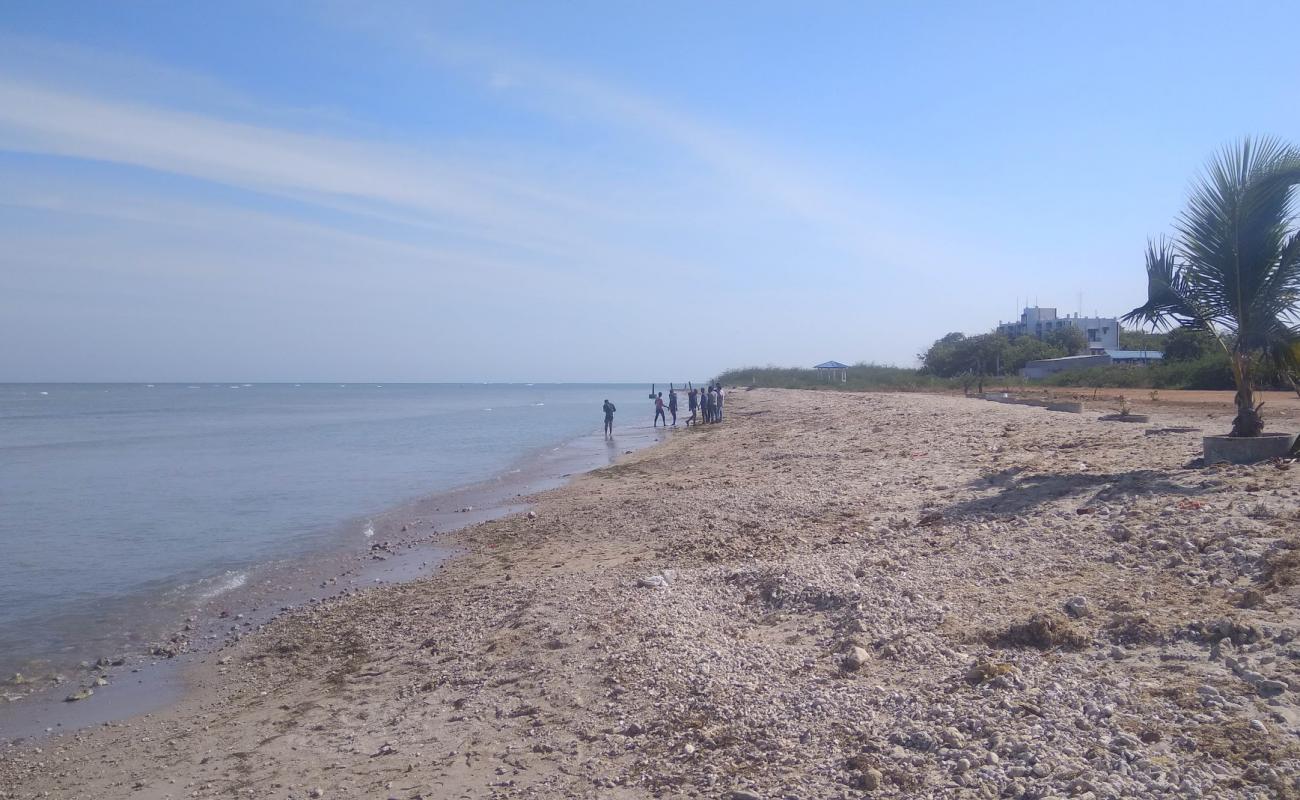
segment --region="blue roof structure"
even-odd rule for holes
[[[1119,360],[1163,360],[1163,353],[1159,351],[1135,350],[1107,350],[1106,352],[1112,359]]]
[[[848,365],[843,364],[837,361],[829,361],[815,366],[814,369],[847,369]]]

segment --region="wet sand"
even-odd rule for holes
[[[1077,415],[947,396],[757,390],[732,392],[723,425],[680,431],[667,442],[539,495],[530,512],[487,521],[446,538],[459,553],[430,578],[350,592],[278,617],[262,630],[195,660],[191,691],[173,707],[148,717],[0,749],[0,794],[18,797],[774,798],[921,797],[1300,797],[1300,495],[1297,464],[1199,468],[1199,431],[1147,435],[1147,428],[1224,428],[1231,410],[1160,409],[1149,426],[1102,422],[1102,408]]]
[[[177,617],[174,630],[158,630],[156,641],[136,648],[119,647],[97,663],[55,665],[40,672],[25,671],[27,683],[17,684],[0,676],[0,740],[36,737],[49,733],[75,730],[161,709],[179,700],[185,692],[187,671],[194,661],[262,629],[278,615],[374,586],[410,581],[433,573],[457,550],[446,538],[462,528],[527,510],[526,497],[564,485],[572,476],[615,462],[618,457],[660,442],[665,434],[648,427],[624,425],[612,441],[594,433],[526,454],[505,472],[488,481],[430,495],[338,525],[337,546],[296,559],[249,567],[247,583],[194,606],[184,618]],[[65,698],[88,687],[94,693],[84,701],[67,702]]]

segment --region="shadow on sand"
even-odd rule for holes
[[[1117,503],[1138,495],[1150,494],[1180,496],[1196,496],[1209,492],[1212,486],[1205,485],[1189,486],[1174,482],[1169,473],[1153,470],[1141,470],[1113,473],[1026,474],[1023,468],[1011,468],[974,481],[969,488],[976,489],[995,487],[1000,489],[996,495],[973,499],[955,504],[941,512],[949,518],[995,514],[1018,514],[1056,500],[1073,497],[1078,498],[1081,508],[1096,503]]]

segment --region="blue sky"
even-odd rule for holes
[[[1190,3],[496,4],[492,3],[8,3],[0,13],[0,337],[0,380],[666,380],[706,377],[730,366],[867,360],[908,364],[932,340],[951,330],[978,332],[1014,315],[1018,299],[1108,315],[1141,303],[1145,237],[1166,231],[1203,161],[1221,145],[1248,133],[1294,138],[1300,114],[1293,56],[1266,33],[1290,21],[1287,5]]]

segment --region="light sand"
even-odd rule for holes
[[[534,511],[458,533],[466,553],[433,578],[335,600],[278,621],[198,665],[189,697],[164,714],[0,750],[0,796],[125,798],[848,797],[1296,797],[1300,768],[1300,636],[1297,478],[1300,467],[1187,468],[1199,452],[1197,434],[1144,435],[1145,426],[1097,421],[1107,409],[1074,415],[953,397],[761,391],[730,393],[724,424],[680,432],[668,442],[540,497]],[[1153,408],[1153,426],[1223,425],[1196,410]]]

